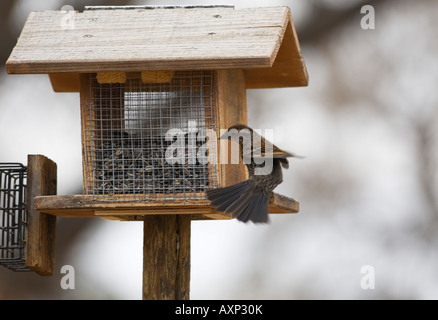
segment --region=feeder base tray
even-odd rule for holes
[[[41,212],[57,216],[68,217],[100,217],[113,220],[123,220],[128,221],[143,220],[143,216],[148,215],[175,214],[191,214],[193,220],[206,220],[213,219],[218,220],[231,219],[231,216],[217,211],[204,200],[198,200],[171,202],[166,202],[154,200],[148,202],[110,201],[97,199],[93,196],[87,195],[61,195],[59,196],[39,196],[34,199],[35,209]],[[299,203],[293,199],[276,193],[272,193],[270,198],[269,213],[297,213],[299,210]]]

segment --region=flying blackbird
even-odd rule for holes
[[[268,223],[268,208],[270,195],[273,189],[282,182],[282,167],[286,169],[289,167],[288,157],[300,157],[282,150],[266,140],[252,129],[246,125],[238,124],[228,128],[228,132],[221,136],[220,139],[226,139],[229,137],[240,144],[240,156],[247,167],[249,175],[249,179],[231,186],[213,189],[207,191],[207,198],[211,201],[211,205],[217,210],[230,214],[239,220],[245,222],[251,221],[255,223]]]

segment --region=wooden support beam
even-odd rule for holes
[[[188,300],[190,289],[190,248],[191,218],[187,215],[155,215],[144,217],[144,236],[143,259],[143,300]]]
[[[44,195],[52,195],[56,194],[57,182],[57,168],[56,163],[41,155],[29,155],[28,160],[27,187],[26,202],[28,218],[27,225],[26,241],[25,256],[26,266],[41,275],[52,275],[54,270],[55,237],[56,217],[48,214],[38,212],[35,208],[34,203],[34,197]]]
[[[216,94],[217,100],[218,124],[221,126],[217,129],[227,129],[231,126],[237,124],[247,124],[246,86],[246,81],[244,71],[240,69],[234,69],[230,70],[216,70],[217,84],[217,90]],[[224,152],[220,149],[231,150],[231,141],[223,140],[218,144],[220,155],[227,154],[228,158],[222,159],[218,159],[219,163],[224,163],[219,165],[219,179],[220,177],[219,187],[229,186],[245,180],[248,178],[246,167],[244,163],[234,164],[231,163],[231,152]],[[218,138],[223,133],[218,130],[216,133]]]
[[[79,77],[80,79],[79,73],[71,72],[66,72],[64,73],[55,73],[49,74],[49,78],[52,85],[53,90],[56,92],[79,92],[80,82]]]

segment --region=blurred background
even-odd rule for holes
[[[276,192],[295,198],[300,202],[300,213],[295,215],[271,215],[271,224],[264,226],[247,225],[236,221],[192,221],[191,299],[438,299],[438,96],[436,88],[438,81],[438,1],[381,0],[203,1],[120,1],[1,0],[0,5],[0,162],[27,162],[27,154],[44,154],[58,164],[58,194],[76,194],[82,192],[79,94],[54,93],[47,75],[7,75],[4,66],[29,13],[34,10],[58,10],[65,4],[81,11],[85,5],[108,5],[234,4],[236,8],[264,6],[287,6],[291,8],[303,54],[310,77],[309,87],[300,88],[248,90],[248,123],[255,128],[274,128],[274,144],[286,150],[307,156],[304,160],[293,160]],[[58,219],[57,228],[55,274],[51,277],[41,277],[32,273],[15,273],[0,266],[0,299],[141,299],[143,227],[142,222],[122,222],[99,219]],[[60,285],[62,265],[72,265],[75,270],[75,290],[63,290]],[[375,12],[375,29],[361,29],[362,5],[373,5]],[[375,274],[374,289],[361,288],[362,266],[372,266]]]

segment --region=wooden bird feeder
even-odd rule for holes
[[[83,157],[83,195],[38,196],[34,199],[35,209],[46,214],[67,217],[102,217],[110,219],[145,221],[144,280],[144,298],[188,298],[190,220],[195,219],[230,219],[228,215],[214,211],[205,195],[205,190],[234,184],[247,178],[245,165],[220,164],[220,147],[207,133],[217,133],[235,123],[247,123],[246,89],[307,86],[308,77],[289,8],[283,7],[237,9],[227,6],[164,7],[135,7],[88,7],[82,12],[68,12],[70,25],[65,24],[66,11],[40,11],[31,13],[7,63],[7,72],[13,74],[48,74],[55,92],[80,92],[82,153]],[[298,201],[273,193],[270,200],[269,213],[298,213]],[[170,252],[161,263],[168,267],[160,269],[150,261],[156,261],[161,247]],[[207,164],[197,158],[202,147],[206,147]],[[157,284],[159,272],[168,272]]]

